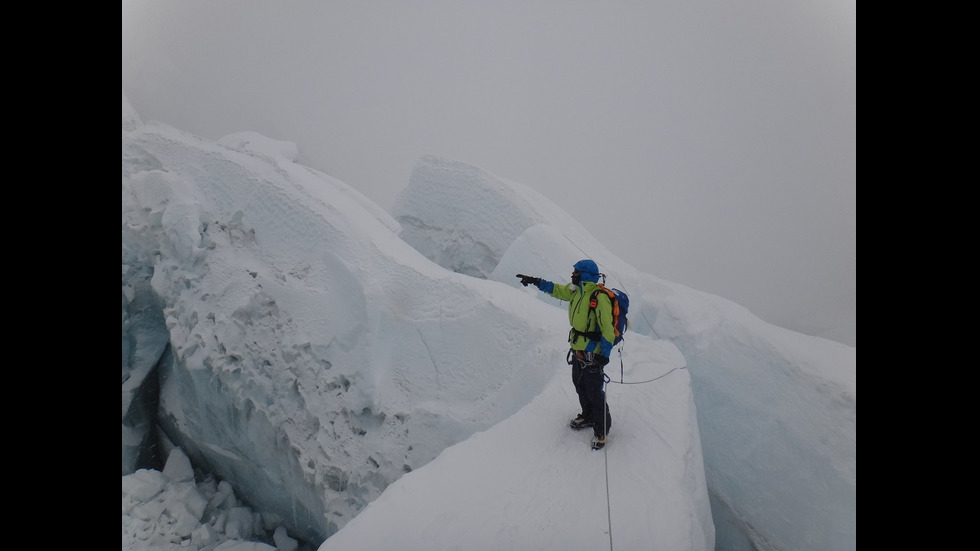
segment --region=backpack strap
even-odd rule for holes
[[[595,311],[598,302],[597,297],[600,292],[604,293],[608,296],[612,308],[612,312],[614,329],[616,333],[617,341],[621,339],[621,335],[617,327],[617,321],[620,314],[619,305],[615,292],[600,283],[598,288],[590,295],[590,316],[595,319],[595,327],[593,331],[583,332],[572,328],[571,333],[576,336],[583,336],[590,340],[598,342],[602,340],[602,335],[597,317]]]
[[[580,331],[574,328],[571,328],[571,333],[577,337],[579,336],[583,336],[592,341],[600,341],[602,337],[602,334],[599,328],[598,320],[596,317],[595,310],[597,306],[597,297],[600,292],[608,292],[600,283],[600,288],[595,290],[591,295],[589,304],[590,310],[590,317],[595,318],[595,330],[586,332]]]

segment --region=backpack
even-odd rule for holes
[[[615,328],[615,339],[612,346],[619,344],[622,340],[628,324],[627,316],[629,305],[629,297],[624,291],[613,288],[606,288],[603,283],[599,283],[599,289],[595,290],[590,299],[590,309],[594,310],[597,305],[597,297],[600,292],[605,292],[610,299],[612,307],[613,324]]]

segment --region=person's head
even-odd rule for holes
[[[599,271],[595,262],[588,259],[584,259],[577,262],[573,265],[572,282],[577,285],[582,281],[598,282],[599,278]]]

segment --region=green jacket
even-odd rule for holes
[[[602,335],[601,342],[591,341],[586,337],[577,332],[592,332],[596,330],[596,317],[590,314],[590,299],[593,292],[599,289],[598,283],[589,281],[582,281],[577,287],[570,283],[562,285],[553,283],[549,295],[564,301],[569,301],[568,317],[571,328],[569,335],[569,341],[571,349],[598,353],[604,356],[610,356],[615,334],[612,317],[612,307],[609,297],[604,293],[600,292],[597,296],[597,304],[595,310],[598,317],[599,329]],[[539,289],[546,286],[539,284]]]

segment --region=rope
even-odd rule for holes
[[[610,551],[614,550],[611,517],[611,500],[609,480],[608,449],[604,445],[603,449],[605,482],[607,506],[607,529],[609,537],[609,547]],[[641,384],[653,382],[679,369],[686,369],[686,366],[679,368],[674,368],[667,372],[659,376],[649,380],[636,382],[612,381],[608,374],[603,373],[603,381],[607,387],[609,383],[626,384]],[[603,391],[603,434],[607,433],[607,409],[606,388]],[[619,349],[621,364],[622,368],[622,346]]]
[[[609,488],[609,479],[608,456],[607,450],[604,445],[603,450],[605,477],[605,481],[607,502],[607,526],[609,537],[609,545],[610,551],[613,551],[613,540],[611,522],[611,500]],[[606,420],[607,422],[606,397],[605,388],[603,391],[603,434],[605,435],[607,431]],[[604,382],[608,382],[608,377],[604,375]]]
[[[623,381],[615,381],[609,380],[610,383],[627,385],[636,384],[643,384],[653,382],[658,380],[673,372],[679,369],[686,369],[688,366],[682,366],[684,367],[674,368],[667,372],[661,375],[649,380],[643,381],[627,382]]]
[[[623,345],[621,342],[616,350],[618,351],[621,365],[621,380],[617,381],[611,380],[608,375],[604,374],[606,383],[610,383],[627,385],[634,384],[643,384],[656,381],[679,369],[686,369],[687,365],[680,367],[674,368],[667,372],[652,379],[641,381],[634,381],[628,382],[624,381],[624,365],[622,355]]]
[[[587,258],[591,258],[591,256],[589,255],[584,251],[574,242],[566,235],[563,232],[562,234],[566,239],[567,240]]]

